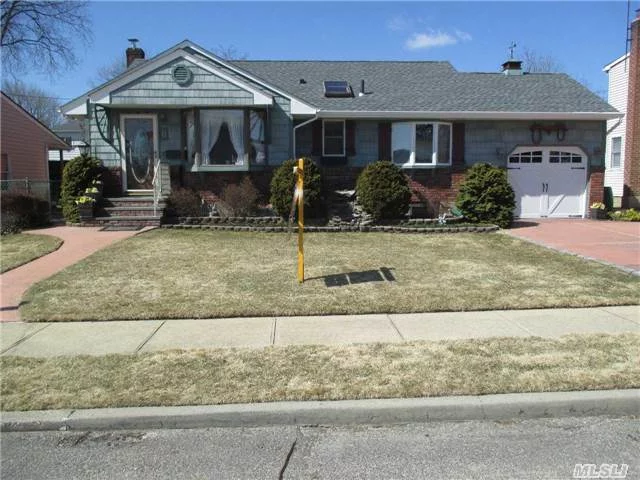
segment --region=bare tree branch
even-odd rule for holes
[[[93,88],[98,86],[111,80],[122,73],[127,69],[125,56],[123,55],[114,58],[111,63],[99,67],[94,77],[89,82],[90,86]]]
[[[564,66],[551,55],[544,55],[539,53],[534,50],[528,48],[524,48],[522,58],[524,71],[530,73],[556,73],[564,71]]]
[[[53,128],[62,123],[63,118],[58,111],[58,99],[48,92],[34,85],[30,85],[18,80],[8,80],[4,79],[2,83],[2,90],[18,104],[32,115],[50,128]]]
[[[213,48],[213,53],[225,60],[247,60],[248,57],[246,53],[239,51],[235,46],[231,45],[223,45],[219,44],[218,46]]]
[[[4,70],[13,76],[31,69],[51,73],[76,66],[77,58],[72,46],[75,43],[88,44],[92,41],[91,23],[88,11],[88,3],[84,1],[57,0],[52,1],[4,0],[1,4],[0,46]]]

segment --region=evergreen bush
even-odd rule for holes
[[[270,201],[277,214],[284,218],[288,218],[290,212],[295,185],[295,175],[292,171],[297,164],[296,160],[291,159],[286,161],[275,171],[270,184]],[[304,196],[305,216],[312,218],[320,218],[325,214],[324,195],[321,171],[310,158],[304,158]]]
[[[96,159],[86,154],[82,154],[69,161],[64,167],[61,185],[60,203],[62,204],[62,212],[66,221],[76,223],[79,221],[78,207],[75,201],[77,198],[84,195],[86,189],[91,187],[99,177],[100,173],[100,162]]]
[[[514,192],[508,180],[506,170],[486,163],[479,163],[472,166],[467,172],[456,199],[456,205],[467,219],[473,222],[491,223],[507,229],[511,224],[513,219],[513,211],[515,207],[515,197]]]
[[[356,187],[357,201],[364,210],[372,216],[374,220],[402,218],[407,214],[411,197],[411,191],[408,185],[407,178],[400,168],[388,161],[377,161],[367,166],[358,178]]]

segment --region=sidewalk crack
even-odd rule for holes
[[[38,333],[42,331],[52,325],[52,323],[48,323],[43,327],[32,332],[24,336],[7,348],[1,351],[0,350],[0,355],[2,355],[12,349],[16,347],[27,340],[31,338]]]
[[[392,326],[403,342],[406,341],[406,340],[394,322],[389,314],[386,314],[387,317]]]
[[[166,322],[166,320],[163,320],[157,328],[155,328],[151,334],[135,349],[134,353],[139,353],[139,352],[150,340]]]

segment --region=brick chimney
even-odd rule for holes
[[[135,38],[132,38],[127,41],[131,42],[131,46],[126,50],[126,64],[128,69],[136,60],[145,60],[145,53],[142,49],[137,47],[137,43],[139,40]]]
[[[640,202],[640,11],[638,9],[636,18],[632,22],[630,28],[631,42],[628,69],[628,92],[626,116],[625,150],[624,173],[624,188],[622,202],[623,208],[640,208]]]

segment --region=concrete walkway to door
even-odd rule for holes
[[[116,241],[130,237],[143,231],[103,231],[98,227],[73,227],[62,226],[35,230],[26,233],[51,235],[62,239],[63,243],[59,249],[24,265],[8,271],[0,276],[1,305],[0,312],[0,322],[15,321],[20,320],[18,310],[22,297],[30,286],[52,275]]]
[[[562,251],[613,264],[640,275],[640,222],[603,221],[586,219],[532,219],[516,221],[513,227],[506,231],[510,235],[528,240]]]

